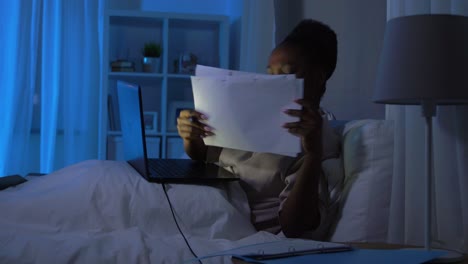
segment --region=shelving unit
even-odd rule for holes
[[[149,156],[153,158],[179,158],[183,153],[182,141],[179,137],[175,127],[176,108],[175,102],[184,102],[180,106],[193,104],[193,97],[191,88],[190,75],[177,73],[175,62],[179,60],[180,54],[191,53],[197,56],[199,64],[224,68],[228,68],[229,32],[229,20],[227,16],[152,12],[142,11],[108,10],[105,19],[103,39],[104,43],[103,60],[110,67],[104,67],[100,103],[99,159],[122,159],[121,137],[116,88],[116,82],[120,80],[140,85],[142,89],[144,111],[157,112],[157,130],[146,134]],[[150,41],[160,43],[162,48],[160,72],[152,73],[142,72],[141,62],[142,56],[141,51],[145,43]],[[134,62],[136,72],[111,72],[110,63],[118,59],[123,59]]]

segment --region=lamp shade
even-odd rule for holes
[[[468,17],[453,15],[418,15],[401,17],[390,20],[387,24],[381,56],[377,73],[376,86],[373,101],[377,103],[394,104],[420,104],[424,101],[429,101],[435,104],[463,104],[468,103]]]

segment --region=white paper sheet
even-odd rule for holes
[[[195,109],[207,115],[208,119],[207,124],[214,128],[215,135],[204,138],[205,144],[215,146],[246,150],[246,151],[274,153],[291,156],[295,156],[301,151],[300,138],[289,133],[282,125],[288,122],[294,122],[298,120],[283,113],[283,109],[300,109],[300,105],[293,103],[295,99],[302,98],[303,92],[303,79],[297,79],[292,75],[274,75],[256,74],[225,70],[203,66],[197,66],[197,74],[203,75],[192,77],[192,85],[194,97]]]

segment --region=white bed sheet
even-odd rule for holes
[[[90,160],[76,164],[42,177],[35,178],[21,185],[0,192],[0,263],[179,263],[193,258],[174,222],[161,185],[148,182],[138,175],[126,162]],[[167,185],[168,193],[177,215],[178,222],[196,254],[201,256],[247,244],[277,240],[282,237],[265,232],[257,232],[249,221],[249,208],[245,194],[237,182],[218,186],[182,185]],[[230,257],[206,259],[202,263],[230,263]]]

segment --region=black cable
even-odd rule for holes
[[[174,221],[178,229],[184,240],[190,251],[198,261],[200,264],[204,264],[202,262],[199,258],[195,253],[191,247],[187,239],[181,229],[178,223],[174,212],[173,207],[171,203],[164,183],[160,184],[162,185],[163,189],[169,205]]]

